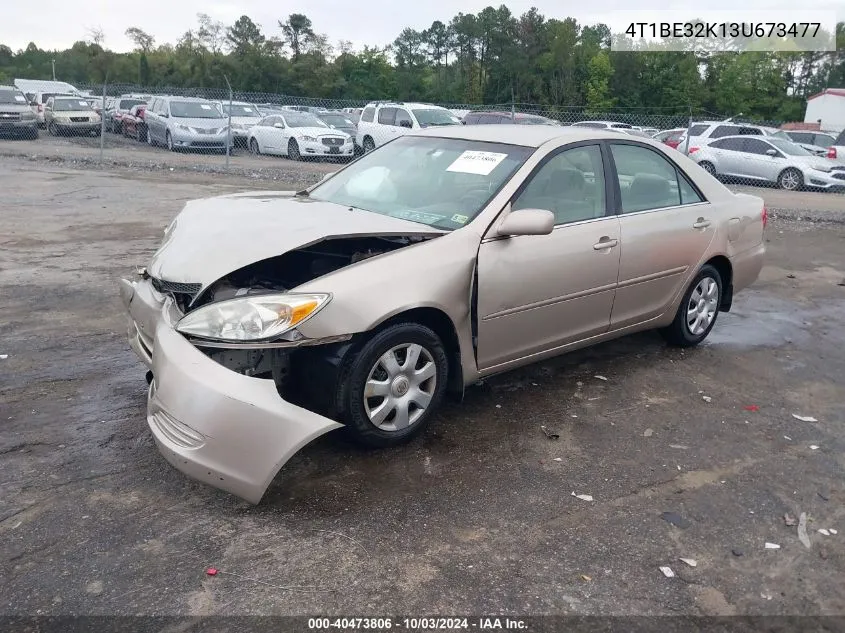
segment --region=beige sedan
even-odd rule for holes
[[[654,141],[589,128],[501,125],[449,127],[409,133],[366,155],[304,192],[246,193],[190,202],[169,226],[148,267],[121,282],[121,294],[129,313],[129,343],[150,371],[147,423],[168,462],[191,476],[257,503],[281,467],[302,445],[339,426],[370,446],[393,446],[421,432],[448,393],[457,397],[481,378],[633,332],[658,328],[672,345],[694,346],[706,338],[721,311],[729,311],[734,295],[757,279],[763,263],[766,211],[760,198],[731,192],[685,156]]]
[[[68,96],[58,96],[49,98],[45,106],[44,115],[45,123],[49,133],[54,136],[69,134],[91,134],[97,136],[101,133],[101,118],[87,100],[78,97]]]

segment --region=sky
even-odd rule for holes
[[[702,6],[701,2],[682,0],[642,0],[635,4],[628,0],[592,0],[588,4],[564,0],[463,0],[458,3],[448,0],[403,1],[399,0],[312,0],[295,2],[259,0],[145,0],[137,3],[108,0],[40,0],[35,3],[4,0],[3,18],[0,22],[0,42],[15,50],[24,48],[33,40],[41,49],[62,49],[70,47],[75,41],[86,39],[91,28],[102,28],[107,48],[120,52],[131,50],[134,46],[123,34],[128,27],[137,26],[155,37],[157,43],[174,43],[186,31],[197,26],[196,14],[201,11],[229,25],[243,15],[247,15],[261,26],[265,36],[280,36],[278,22],[292,13],[305,13],[312,21],[315,31],[326,34],[333,45],[342,40],[349,40],[357,50],[364,45],[384,46],[392,42],[405,26],[421,30],[437,19],[447,23],[457,12],[476,13],[486,6],[505,3],[514,15],[520,15],[535,5],[547,19],[573,17],[583,24],[606,23],[614,30],[623,31],[630,18],[627,14],[621,17],[619,11],[642,10],[642,21],[660,21],[661,9],[676,11],[689,9],[691,19]],[[744,0],[742,11],[753,11],[760,21],[770,20],[772,10],[794,10],[795,0]],[[840,0],[804,0],[800,10],[836,10],[838,20],[845,20],[845,4]],[[735,10],[738,3],[727,0],[713,0],[705,4],[709,13]]]

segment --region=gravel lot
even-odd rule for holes
[[[254,507],[183,477],[160,457],[145,423],[145,373],[127,346],[117,276],[147,262],[169,220],[187,199],[260,186],[295,186],[329,168],[270,159],[277,181],[176,170],[78,170],[7,158],[0,161],[0,293],[3,309],[0,344],[0,594],[5,614],[566,614],[845,614],[845,275],[845,225],[776,220],[770,224],[767,265],[755,286],[738,297],[704,346],[687,352],[667,348],[654,333],[638,335],[501,376],[469,390],[465,403],[448,406],[423,437],[400,449],[370,452],[355,448],[333,433],[306,448],[283,469],[262,504]],[[810,550],[782,516],[809,513]],[[14,148],[52,147],[74,155],[79,145],[44,139]],[[682,528],[661,518],[663,512],[678,513]],[[560,434],[557,441],[546,439],[541,424]],[[666,564],[678,575],[667,579],[658,568]],[[286,590],[278,586],[313,586],[316,591]],[[213,578],[204,574],[210,565],[225,572]],[[838,535],[822,536],[818,528],[837,528]],[[818,422],[799,421],[792,414],[813,416]],[[273,587],[225,573],[260,579]],[[593,503],[570,495],[592,494]],[[678,559],[696,559],[695,569]]]

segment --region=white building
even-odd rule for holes
[[[828,88],[822,92],[808,97],[805,116],[805,122],[810,123],[820,122],[821,131],[840,131],[845,129],[845,88]]]

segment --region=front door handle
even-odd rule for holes
[[[606,236],[600,239],[599,242],[593,245],[594,250],[600,251],[609,249],[618,246],[618,239],[611,239]]]
[[[712,224],[710,221],[700,216],[694,224],[693,223],[693,228],[698,229],[703,229],[708,227]]]

